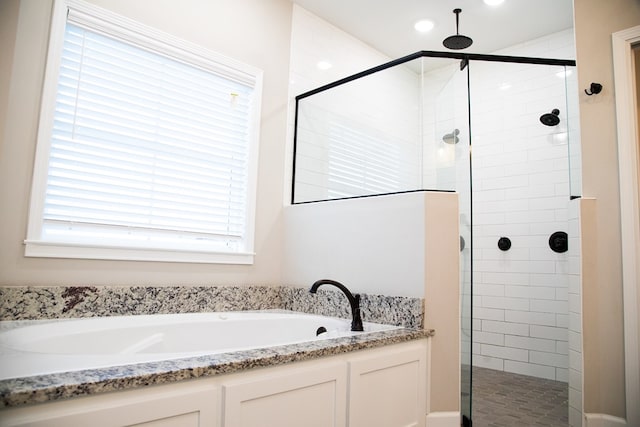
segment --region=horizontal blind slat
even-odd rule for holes
[[[90,234],[91,227],[117,226],[221,236],[227,235],[234,239],[243,234],[245,223],[249,121],[252,87],[152,52],[68,24],[58,88],[44,218],[60,233],[59,223],[86,224],[81,229]]]

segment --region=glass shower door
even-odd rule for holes
[[[422,99],[423,187],[455,191],[459,194],[459,212],[460,252],[459,267],[460,305],[461,397],[460,401],[463,426],[470,425],[471,415],[472,302],[472,259],[470,155],[471,141],[469,115],[468,80],[469,67],[457,60],[433,58],[423,58]]]

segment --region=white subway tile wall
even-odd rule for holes
[[[568,270],[569,282],[567,290],[568,294],[569,312],[567,316],[568,330],[568,340],[566,348],[561,348],[568,354],[568,371],[567,375],[569,384],[568,396],[569,400],[569,425],[576,427],[582,427],[582,388],[583,384],[582,371],[582,319],[581,314],[582,310],[580,264],[581,251],[580,228],[580,200],[574,200],[570,203],[568,212],[569,222],[569,265]]]
[[[474,289],[473,307],[474,327],[473,365],[568,382],[571,374],[569,367],[572,341],[579,345],[579,332],[569,334],[569,325],[578,321],[579,315],[569,313],[570,301],[578,299],[570,290],[570,272],[578,273],[577,261],[565,253],[552,252],[548,243],[549,236],[556,231],[564,231],[574,238],[576,230],[569,230],[570,179],[567,136],[568,126],[578,109],[567,108],[565,84],[561,67],[513,64],[473,63],[471,67],[471,111],[473,155]],[[565,31],[496,53],[519,56],[550,57],[568,59],[575,57],[572,32]],[[548,127],[539,123],[539,117],[555,108],[560,110],[560,126]],[[500,250],[497,245],[499,237],[510,237],[513,246],[507,251]]]

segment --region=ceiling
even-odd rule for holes
[[[422,50],[447,51],[442,44],[443,39],[456,33],[454,8],[461,8],[459,33],[473,38],[474,42],[472,46],[461,51],[486,54],[539,37],[573,27],[573,0],[505,0],[500,6],[488,6],[481,0],[291,0],[297,4],[390,57],[396,58]],[[420,34],[413,29],[414,23],[421,19],[429,19],[436,25],[430,32]]]

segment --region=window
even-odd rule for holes
[[[252,263],[259,114],[262,72],[83,2],[68,0],[56,1],[43,95],[26,250],[26,256],[197,262]]]

